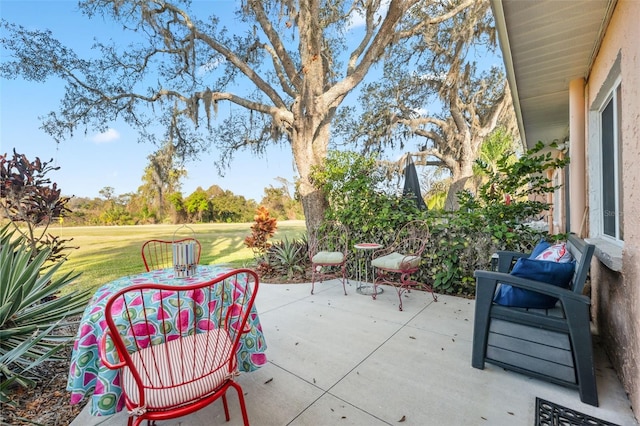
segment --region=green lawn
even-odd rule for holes
[[[138,226],[55,227],[50,228],[49,232],[64,239],[73,238],[69,245],[79,249],[69,250],[69,258],[60,269],[60,273],[72,271],[82,273],[66,290],[87,289],[94,291],[103,284],[122,276],[143,272],[144,266],[141,256],[141,247],[144,241],[155,238],[173,240],[173,235],[180,225],[142,225]],[[244,238],[250,234],[252,223],[234,223],[232,224],[201,224],[189,225],[202,245],[201,264],[227,264],[236,267],[254,267],[253,252],[244,245]],[[273,240],[300,238],[306,231],[304,221],[280,221]],[[188,229],[182,227],[176,237],[192,236]]]

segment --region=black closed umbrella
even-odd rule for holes
[[[410,154],[407,158],[404,171],[404,182],[403,195],[406,196],[414,197],[416,201],[417,205],[420,210],[426,210],[427,207],[423,199],[421,194],[420,185],[415,165]]]

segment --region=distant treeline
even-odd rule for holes
[[[304,219],[301,202],[290,196],[286,188],[265,188],[265,194],[260,202],[240,196],[215,185],[206,190],[199,187],[185,199],[180,192],[175,192],[163,197],[147,197],[142,193],[131,193],[115,196],[112,189],[107,187],[100,191],[101,197],[92,198],[72,197],[66,206],[70,209],[59,221],[59,225],[68,226],[153,224],[160,223],[219,223],[252,222],[258,206],[265,206],[272,216],[280,220]]]

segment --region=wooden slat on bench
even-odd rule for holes
[[[565,319],[564,311],[558,302],[555,307],[550,309],[531,309],[533,308],[526,309],[528,312],[535,313],[539,315],[544,315],[549,317]]]
[[[524,340],[549,346],[556,347],[566,350],[571,350],[569,339],[567,334],[552,331],[511,322],[504,321],[499,319],[491,319],[490,332],[511,336]]]
[[[554,347],[550,348],[549,346],[511,336],[494,333],[490,333],[488,343],[488,345],[533,357],[546,359],[551,362],[563,365],[572,368],[574,367],[571,351],[560,347]]]
[[[573,368],[567,367],[563,365],[550,362],[537,358],[495,347],[487,346],[487,356],[486,361],[491,362],[495,361],[496,364],[504,363],[512,369],[518,368],[525,372],[529,371],[532,376],[544,376],[557,379],[569,383],[576,383],[575,373]]]
[[[496,361],[558,379],[574,383],[576,383],[574,365],[569,338],[566,334],[496,319],[492,319],[489,333],[486,357],[487,361]]]

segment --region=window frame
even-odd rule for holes
[[[620,134],[621,130],[620,112],[621,106],[621,78],[617,77],[607,97],[598,110],[598,121],[599,133],[598,131],[599,161],[600,174],[599,176],[600,208],[602,209],[599,233],[602,237],[610,239],[614,242],[623,242],[624,238],[622,226],[623,224],[621,188],[621,166],[620,162],[621,140]],[[613,190],[613,196],[614,214],[610,216],[613,217],[613,236],[605,230],[607,212],[604,208],[604,191],[605,170],[604,151],[605,151],[603,133],[605,127],[603,122],[605,110],[611,106],[611,117],[612,143],[610,156],[612,170],[606,173],[606,177],[612,178],[612,182],[613,188],[608,188]]]
[[[588,130],[589,134],[588,145],[589,158],[588,165],[588,175],[594,177],[589,180],[589,219],[590,224],[589,231],[590,237],[600,240],[620,249],[624,246],[624,233],[622,189],[622,166],[620,156],[622,140],[621,135],[621,110],[622,80],[620,66],[620,56],[618,56],[609,73],[599,90],[589,109],[589,121]],[[614,162],[612,174],[614,178],[616,216],[615,221],[615,236],[605,234],[604,225],[605,221],[604,214],[603,196],[604,192],[603,183],[604,175],[602,133],[602,114],[609,102],[613,102],[613,112],[614,147],[613,158]]]

